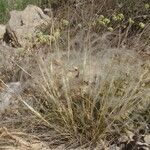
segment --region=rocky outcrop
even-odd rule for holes
[[[17,11],[15,10],[10,12],[10,19],[7,24],[6,27],[6,32],[4,38],[4,40],[5,42],[10,44],[15,47],[24,47],[32,42],[29,41],[31,41],[30,39],[35,36],[37,31],[38,31],[40,26],[46,25],[50,22],[50,18],[46,15],[43,12],[39,7],[31,5],[29,5],[22,11]]]
[[[2,40],[4,35],[6,31],[6,26],[4,25],[0,25],[0,40]]]

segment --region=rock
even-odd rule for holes
[[[11,103],[12,104],[14,103],[13,99],[14,101],[13,97],[16,96],[21,93],[22,89],[21,88],[21,83],[19,82],[13,82],[6,85],[7,86],[5,90],[1,93],[0,94],[0,114],[4,113],[6,109],[9,109]]]
[[[2,40],[6,31],[6,26],[4,25],[0,25],[0,40]]]
[[[17,11],[15,10],[10,12],[10,19],[7,24],[6,27],[6,31],[4,39],[5,42],[10,44],[14,47],[24,47],[29,44],[31,44],[31,38],[35,36],[38,31],[41,29],[38,29],[44,25],[48,25],[49,21],[50,23],[50,18],[46,15],[43,12],[39,7],[33,5],[29,5],[22,11]]]

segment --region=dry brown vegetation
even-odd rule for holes
[[[70,2],[69,5],[60,2],[52,3],[52,10],[49,14],[52,20],[51,24],[42,30],[33,41],[33,45],[24,49],[20,48],[11,48],[11,50],[6,50],[2,46],[0,50],[0,85],[2,85],[2,91],[8,87],[8,82],[20,82],[22,88],[22,92],[14,94],[14,98],[16,103],[9,109],[0,116],[0,146],[8,148],[13,145],[14,149],[19,145],[21,145],[20,149],[48,149],[63,145],[64,149],[75,148],[87,148],[108,149],[110,145],[119,144],[122,136],[130,136],[129,132],[140,136],[140,131],[144,131],[145,136],[150,134],[150,58],[149,54],[150,48],[148,35],[150,35],[149,16],[143,20],[142,15],[148,15],[149,10],[148,5],[138,12],[138,7],[143,6],[149,3],[145,1],[137,2],[119,1],[120,6],[111,0],[101,1],[79,1],[75,3]],[[113,15],[121,17],[114,22]],[[129,22],[129,18],[133,18],[134,22]],[[39,145],[33,144],[40,141]],[[111,27],[112,31],[108,31]]]

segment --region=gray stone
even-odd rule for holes
[[[33,38],[40,29],[38,29],[44,25],[48,25],[49,21],[50,23],[50,18],[46,15],[43,12],[39,7],[31,5],[29,5],[22,11],[17,11],[15,10],[10,12],[10,19],[7,24],[6,27],[6,32],[4,40],[8,43],[15,47],[24,47],[31,43],[31,38]]]
[[[21,88],[21,83],[19,82],[13,82],[11,83],[10,83],[6,85],[6,89],[1,93],[0,94],[0,114],[4,113],[6,109],[9,109],[11,103],[12,105],[14,102],[13,96],[16,96],[21,93],[22,89]]]

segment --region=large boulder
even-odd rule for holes
[[[0,40],[2,40],[4,35],[6,31],[6,26],[5,25],[1,25],[0,23]]]
[[[41,26],[46,25],[50,22],[50,18],[46,15],[43,12],[39,7],[31,5],[29,5],[22,11],[17,11],[15,10],[10,12],[10,19],[7,24],[6,27],[6,32],[4,38],[5,41],[15,47],[24,47],[30,43],[31,43],[31,37],[34,37]]]

